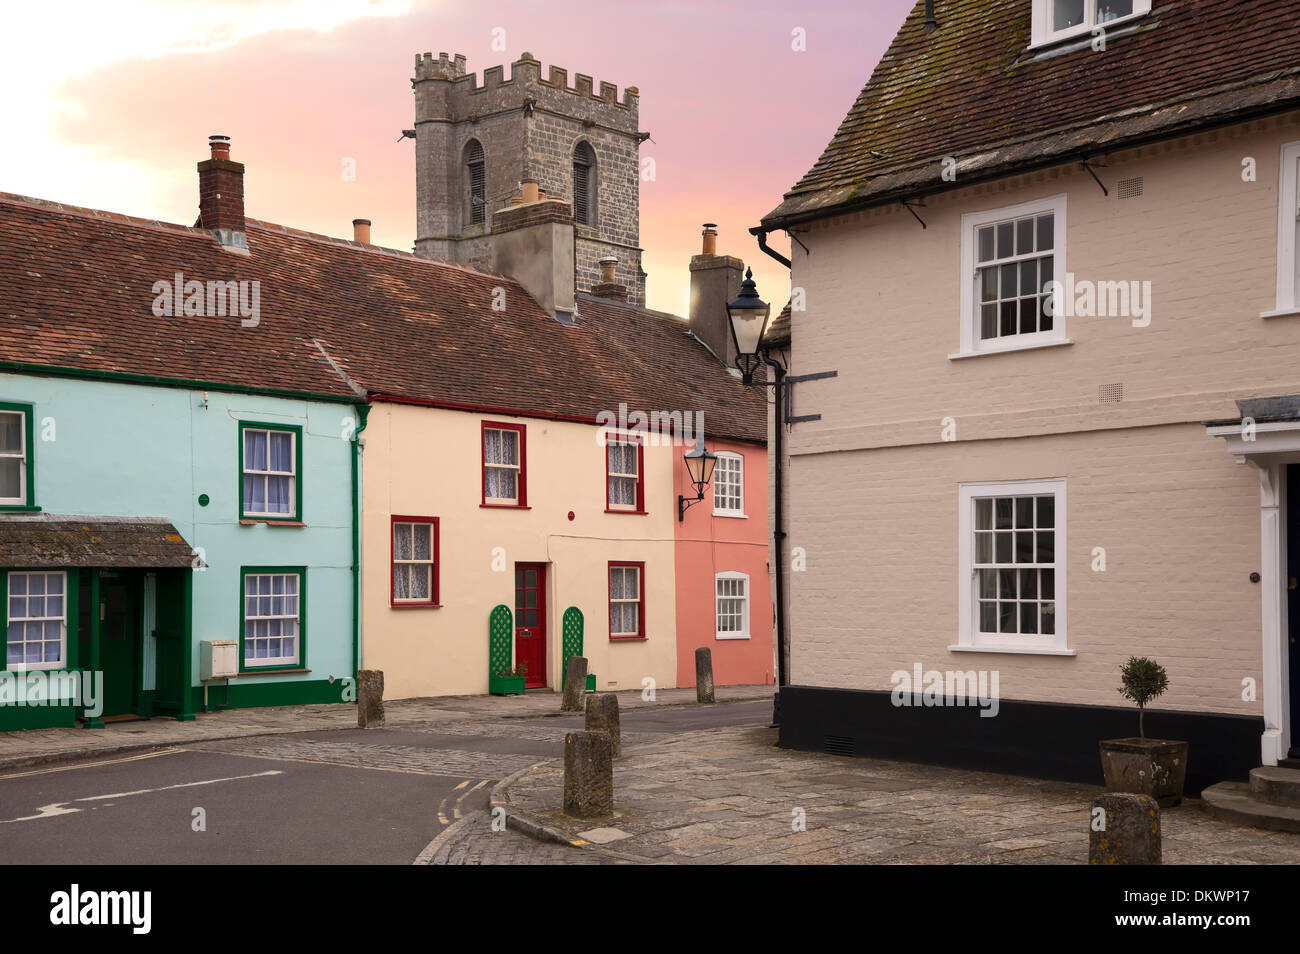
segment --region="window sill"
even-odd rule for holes
[[[443,604],[439,603],[419,602],[408,602],[404,603],[390,603],[390,608],[395,610],[416,609],[426,609],[441,608]]]
[[[269,668],[267,669],[250,669],[241,671],[231,678],[236,678],[253,676],[276,675],[303,674],[308,674],[312,670],[305,668]]]
[[[1060,52],[1071,52],[1076,48],[1080,49],[1091,47],[1096,29],[1104,30],[1108,42],[1113,39],[1134,32],[1142,26],[1142,21],[1150,15],[1150,11],[1144,11],[1102,23],[1072,28],[1064,35],[1054,35],[1040,41],[1032,42],[1027,49],[1031,53],[1038,55]]]
[[[609,636],[609,642],[645,642],[648,638],[644,636]]]
[[[9,505],[0,505],[0,512],[19,513],[35,513],[42,512],[42,508],[38,506],[16,505]]]
[[[532,510],[530,506],[526,505],[506,503],[491,503],[485,502],[480,504],[480,507],[486,509],[504,509],[527,510]]]
[[[720,517],[736,519],[746,519],[748,518],[746,514],[738,512],[720,511],[715,510],[713,513],[713,517]]]
[[[1074,656],[1078,654],[1074,651],[1067,649],[1036,647],[1009,647],[962,645],[951,645],[946,648],[951,652],[969,652],[1003,654],[1055,655],[1062,656]]]
[[[749,634],[715,634],[715,640],[751,640],[751,635]]]
[[[1266,319],[1270,318],[1294,316],[1300,316],[1300,306],[1292,307],[1279,308],[1275,310],[1261,313],[1260,317]]]
[[[998,347],[992,347],[984,350],[959,352],[948,355],[948,360],[958,360],[993,355],[1045,349],[1073,345],[1073,339],[1062,339],[1048,342]]]
[[[298,520],[285,520],[270,518],[251,518],[245,517],[239,520],[240,525],[249,526],[260,524],[271,526],[304,527],[308,525]]]
[[[607,507],[604,513],[611,514],[640,515],[647,515],[649,511],[643,510],[612,509]]]

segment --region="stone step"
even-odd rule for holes
[[[1233,823],[1276,830],[1300,833],[1300,808],[1261,802],[1251,797],[1250,785],[1238,782],[1222,782],[1202,790],[1201,798],[1205,808],[1213,817]]]
[[[1249,786],[1252,798],[1270,804],[1300,808],[1300,771],[1284,767],[1262,766],[1251,770]]]

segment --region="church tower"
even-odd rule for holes
[[[615,85],[602,82],[597,94],[592,77],[577,73],[570,88],[567,71],[553,66],[544,80],[541,63],[526,52],[511,65],[511,77],[505,80],[502,66],[485,69],[480,86],[474,73],[466,74],[465,56],[425,53],[415,59],[417,222],[416,254],[493,270],[493,222],[496,212],[521,202],[532,184],[548,198],[562,199],[572,207],[575,290],[586,293],[603,282],[601,260],[616,259],[614,281],[627,287],[627,302],[644,306],[645,281],[639,244],[639,145],[648,135],[638,131],[638,89],[628,86],[620,103]]]

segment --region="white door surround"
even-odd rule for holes
[[[1287,509],[1285,464],[1300,464],[1300,420],[1291,421],[1209,426],[1207,434],[1224,438],[1229,452],[1242,464],[1249,464],[1259,469],[1261,530],[1262,676],[1261,697],[1265,727],[1261,742],[1262,764],[1275,765],[1288,754],[1293,728],[1290,724],[1288,649],[1289,626],[1287,600]]]

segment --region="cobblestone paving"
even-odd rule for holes
[[[539,762],[537,756],[478,752],[440,748],[436,749],[399,745],[373,745],[358,741],[336,742],[297,739],[292,736],[214,741],[187,746],[190,750],[222,753],[250,757],[327,763],[351,767],[431,775],[498,779]]]
[[[155,746],[187,744],[208,740],[326,730],[356,728],[356,704],[332,704],[242,709],[198,713],[194,721],[179,722],[169,716],[112,725],[103,729],[64,728],[0,732],[0,769],[25,766],[55,759],[90,757]],[[483,720],[529,720],[559,711],[560,697],[556,692],[533,692],[520,697],[462,696],[390,701],[386,703],[386,727],[438,731],[439,726]],[[661,707],[694,703],[695,689],[659,689],[653,702],[643,698],[640,689],[617,693],[622,711],[648,707]],[[772,699],[772,686],[719,687],[716,694],[720,702]]]
[[[562,745],[566,734],[575,730],[572,726],[538,724],[552,720],[531,720],[511,719],[494,722],[462,722],[421,726],[400,726],[405,731],[415,731],[435,735],[506,739],[540,742],[553,742]],[[621,740],[626,743],[648,742],[662,737],[662,733],[621,731]]]
[[[508,793],[510,805],[547,826],[573,834],[605,823],[632,834],[610,846],[649,863],[726,864],[821,863],[911,864],[1086,864],[1090,802],[1101,788],[907,763],[775,749],[775,729],[723,728],[685,733],[629,749],[615,765],[615,818],[599,822],[577,822],[559,813],[563,769],[551,762],[513,782]],[[1211,818],[1194,799],[1163,813],[1165,864],[1300,864],[1300,835],[1236,826]],[[807,830],[795,830],[801,819]]]
[[[619,863],[595,851],[540,841],[512,830],[491,831],[489,814],[481,813],[456,824],[429,863],[435,865],[590,865]]]

